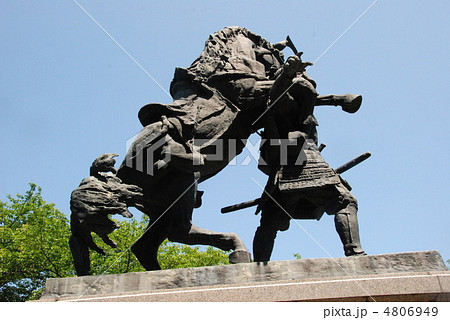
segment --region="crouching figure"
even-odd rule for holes
[[[70,205],[71,213],[71,235],[69,243],[75,266],[76,272],[78,276],[89,275],[90,269],[89,248],[99,253],[104,255],[105,253],[93,240],[91,232],[97,234],[105,243],[113,248],[117,247],[116,243],[107,236],[120,226],[107,217],[111,214],[118,214],[128,218],[133,217],[127,208],[133,206],[139,208],[139,203],[142,196],[142,192],[141,188],[133,185],[124,184],[116,175],[116,170],[114,167],[116,154],[111,153],[103,154],[94,161],[90,168],[90,176],[82,180],[78,188],[73,191],[71,195]]]

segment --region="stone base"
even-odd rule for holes
[[[417,252],[336,258],[303,259],[288,261],[274,261],[262,263],[246,263],[233,265],[167,270],[99,276],[91,276],[56,279],[48,279],[41,301],[205,301],[363,301],[450,301],[450,275],[438,251]]]

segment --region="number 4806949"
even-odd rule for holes
[[[424,307],[426,308],[418,307],[386,307],[386,309],[382,312],[388,316],[437,316],[438,314],[438,308],[436,307]]]

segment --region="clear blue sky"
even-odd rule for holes
[[[320,141],[328,145],[322,153],[331,166],[336,167],[365,151],[372,151],[372,157],[361,165],[344,174],[359,201],[360,232],[364,249],[370,254],[438,249],[445,260],[450,259],[450,239],[448,203],[450,187],[449,162],[449,36],[449,1],[392,1],[380,0],[333,46],[310,68],[309,73],[317,82],[319,94],[360,93],[364,98],[362,107],[357,114],[347,114],[337,108],[323,107],[317,111]],[[0,151],[0,196],[26,192],[29,181],[41,185],[45,199],[69,215],[69,194],[88,173],[90,164],[102,152],[120,153],[119,164],[126,152],[126,141],[141,130],[137,115],[140,107],[151,102],[169,103],[172,99],[73,1],[8,1],[0,0]],[[372,4],[374,0],[342,1],[137,1],[115,2],[79,0],[79,3],[167,91],[176,66],[187,67],[200,53],[209,34],[229,25],[243,26],[274,43],[282,40],[289,34],[305,59],[314,61]],[[263,186],[267,178],[256,169],[256,164],[253,160],[248,166],[231,166],[200,186],[205,192],[203,206],[194,213],[194,223],[210,230],[237,232],[251,250],[253,234],[259,222],[253,208],[225,215],[220,214],[220,207],[260,197],[261,189],[253,179]],[[292,259],[295,252],[306,258],[344,255],[331,217],[325,215],[321,221],[297,221],[303,228],[292,222],[288,232],[279,233],[273,255],[274,260]],[[237,162],[241,163],[248,154],[241,155]]]

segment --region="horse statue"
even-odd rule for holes
[[[192,224],[193,209],[200,206],[202,192],[197,189],[199,183],[212,177],[226,167],[231,160],[245,148],[245,139],[263,127],[262,119],[269,102],[269,92],[284,61],[283,49],[288,46],[300,57],[289,37],[284,41],[274,44],[242,27],[227,27],[209,36],[202,52],[189,68],[177,68],[169,89],[174,101],[169,104],[150,103],[140,109],[138,116],[143,128],[130,147],[116,175],[124,184],[138,186],[143,195],[139,202],[139,210],[150,217],[147,231],[132,245],[131,250],[146,270],[160,270],[157,258],[158,247],[166,240],[192,245],[210,245],[226,251],[232,250],[229,258],[231,263],[250,262],[250,254],[241,239],[235,233],[223,233],[206,230]],[[351,113],[358,102],[353,95],[329,95],[316,97],[315,105],[339,105]],[[294,83],[291,91],[299,95],[311,93],[299,83]]]

